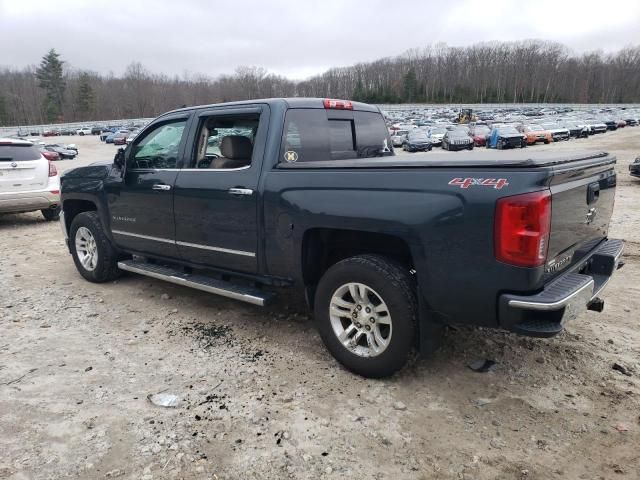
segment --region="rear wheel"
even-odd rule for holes
[[[404,366],[414,346],[417,318],[417,302],[413,280],[405,267],[386,257],[375,255],[359,255],[339,262],[331,267],[321,279],[316,293],[315,316],[320,334],[327,348],[340,363],[353,372],[366,377],[377,378],[391,375]]]
[[[77,269],[86,280],[97,283],[107,282],[118,277],[121,272],[117,267],[118,254],[105,234],[97,212],[91,211],[78,214],[72,222],[69,234],[70,249]]]
[[[55,221],[59,220],[60,211],[61,211],[60,207],[56,207],[58,208],[50,209],[42,209],[41,212],[46,221]]]

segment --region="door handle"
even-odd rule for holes
[[[152,186],[153,191],[154,190],[158,190],[167,191],[171,189],[171,187],[170,185],[162,184],[156,184]]]
[[[253,194],[253,190],[252,189],[242,188],[230,188],[228,191],[229,194],[234,195],[242,195],[249,196]]]

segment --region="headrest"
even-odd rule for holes
[[[220,145],[220,151],[222,155],[228,159],[239,160],[250,160],[252,155],[252,145],[251,141],[248,137],[240,135],[230,135],[224,137]]]

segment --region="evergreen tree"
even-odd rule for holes
[[[403,101],[409,103],[415,103],[417,99],[418,89],[418,84],[416,75],[415,71],[411,66],[403,78]]]
[[[60,55],[52,48],[43,58],[36,72],[36,76],[39,81],[39,86],[45,90],[46,94],[44,107],[47,120],[51,122],[59,118],[62,114],[63,102],[65,86],[65,81],[63,75],[63,62],[59,59]]]
[[[6,99],[5,97],[0,95],[0,126],[7,125],[8,125],[8,109]]]
[[[78,88],[76,101],[79,117],[84,120],[89,118],[95,107],[95,97],[93,89],[91,85],[89,75],[86,73],[81,73],[78,82]]]
[[[362,81],[359,77],[358,79],[354,89],[352,97],[354,101],[358,101],[365,102],[367,101],[366,96],[368,95],[366,95]]]

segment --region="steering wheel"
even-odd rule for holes
[[[198,161],[196,168],[205,169],[205,168],[209,168],[213,160],[219,158],[219,155],[215,154],[208,154],[206,157]]]

